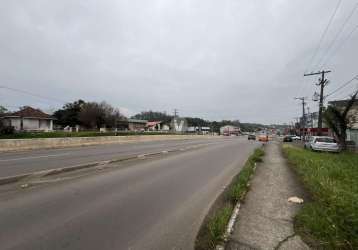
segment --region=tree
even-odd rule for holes
[[[107,127],[111,128],[116,127],[118,121],[126,119],[120,112],[119,110],[114,108],[106,102],[96,103],[98,102],[88,102],[83,105],[81,110],[79,114],[79,120],[84,127],[91,129],[96,128]]]
[[[4,107],[0,105],[0,114],[3,114],[7,112],[7,109]]]
[[[343,150],[347,149],[346,138],[346,131],[349,126],[350,123],[352,118],[349,114],[349,112],[353,106],[356,101],[356,96],[357,98],[358,91],[356,91],[347,102],[345,106],[343,107],[338,107],[331,105],[327,107],[323,114],[324,119],[329,128],[331,128],[334,133],[336,136]]]
[[[146,120],[151,121],[159,121],[166,122],[164,123],[170,122],[173,117],[164,112],[159,112],[148,110],[150,111],[142,111],[142,112],[131,117],[131,118],[136,119]]]
[[[60,109],[54,112],[54,117],[58,120],[55,120],[55,123],[64,126],[69,126],[73,127],[77,125],[82,125],[79,119],[79,115],[83,106],[87,103],[86,102],[80,99],[80,100],[70,103],[65,104],[62,109]]]

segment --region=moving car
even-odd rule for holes
[[[258,140],[262,142],[268,142],[268,135],[259,135],[259,136]]]
[[[304,147],[312,150],[313,151],[317,151],[336,152],[340,152],[340,148],[338,143],[337,142],[333,137],[321,136],[312,136],[304,145]]]
[[[248,136],[248,140],[256,140],[256,136],[253,134],[249,134]]]
[[[292,142],[293,141],[292,136],[286,136],[283,138],[283,142]]]

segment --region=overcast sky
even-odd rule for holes
[[[196,116],[211,120],[238,119],[244,122],[279,123],[289,122],[301,112],[299,102],[294,100],[294,96],[306,96],[310,98],[316,89],[317,76],[303,79],[303,72],[321,69],[313,65],[330,58],[326,68],[333,71],[328,76],[330,82],[326,94],[358,74],[358,30],[347,40],[343,40],[358,23],[358,10],[352,15],[329,52],[327,49],[349,14],[357,4],[357,0],[343,0],[314,60],[310,63],[319,43],[320,38],[339,0],[245,0],[129,0],[125,1],[115,0],[89,0],[33,1],[3,0],[0,9],[0,85],[20,89],[49,98],[44,99],[6,89],[0,88],[0,104],[15,110],[17,106],[29,105],[48,111],[61,107],[64,102],[70,102],[81,98],[87,101],[106,101],[116,107],[120,107],[127,116],[143,110],[166,111],[171,114],[176,107],[181,116]],[[358,85],[354,82],[338,92],[334,99],[347,96]],[[308,102],[312,112],[317,109],[317,103]],[[339,48],[340,44],[344,45],[334,54],[334,47]]]

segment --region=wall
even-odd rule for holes
[[[209,138],[212,136],[194,135],[141,135],[137,136],[114,136],[92,137],[61,138],[50,138],[28,139],[0,139],[0,152],[23,150],[41,149],[52,148],[71,147],[91,145],[118,143],[142,142],[147,141],[173,140],[184,139]]]
[[[37,119],[33,119],[23,118],[23,130],[39,130],[39,120]]]
[[[347,140],[350,140],[355,142],[358,147],[358,129],[349,129],[345,132],[347,132]]]

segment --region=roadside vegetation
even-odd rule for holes
[[[235,177],[231,183],[225,190],[222,195],[218,198],[213,207],[205,219],[198,234],[195,246],[195,250],[202,250],[215,249],[216,245],[223,241],[225,231],[232,214],[235,206],[238,202],[243,200],[249,188],[249,181],[255,170],[256,164],[258,162],[262,162],[262,158],[264,154],[263,149],[256,149],[246,162],[239,174]]]
[[[288,160],[300,177],[308,190],[312,196],[312,202],[306,203],[295,218],[295,228],[297,233],[310,245],[316,249],[358,249],[358,154],[346,152],[338,154],[313,152],[288,145],[284,145],[283,150]]]

